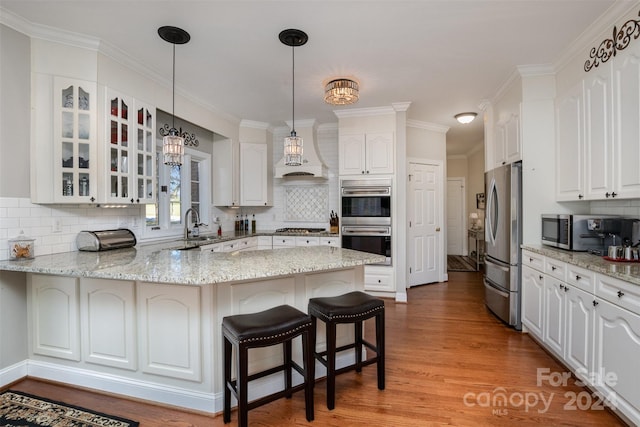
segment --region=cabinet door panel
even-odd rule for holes
[[[366,134],[366,173],[373,174],[380,174],[393,173],[394,167],[394,148],[393,133],[374,133],[372,134]]]
[[[530,333],[540,339],[542,339],[543,333],[542,328],[544,319],[543,318],[544,278],[543,274],[525,265],[522,268],[522,323],[527,328]]]
[[[554,351],[563,358],[564,344],[565,311],[564,302],[564,285],[557,280],[547,277],[544,284],[544,310],[543,341]]]
[[[339,157],[339,175],[360,174],[365,174],[365,134],[355,134],[353,135],[341,135],[339,143],[340,148]]]
[[[582,373],[588,373],[593,372],[593,349],[594,341],[593,337],[594,323],[594,317],[593,296],[574,287],[567,287],[568,291],[565,292],[566,306],[565,360],[571,368]]]
[[[80,340],[78,294],[78,279],[67,277],[32,274],[31,279],[32,331],[33,341],[33,353],[48,356],[77,361],[80,361]]]
[[[267,183],[267,145],[254,143],[240,143],[240,197],[242,206],[264,206],[268,204]]]
[[[137,301],[141,366],[143,372],[170,377],[195,381],[201,381],[202,352],[201,335],[200,288],[196,287],[165,285],[160,285],[156,283],[139,283]]]
[[[627,311],[602,300],[598,300],[595,318],[596,327],[595,334],[595,373],[598,374],[596,388],[601,391],[606,399],[610,400],[629,417],[634,424],[640,424],[640,387],[640,369],[638,369],[638,360],[640,360],[640,316]]]
[[[583,136],[583,92],[582,84],[578,84],[570,92],[559,99],[556,106],[556,171],[557,175],[556,182],[556,199],[560,201],[569,200],[578,200],[584,197],[583,170],[584,155]]]
[[[81,279],[80,286],[80,305],[82,318],[81,327],[84,345],[83,350],[83,359],[87,362],[133,370],[137,367],[137,360],[135,324],[135,282],[99,279]]]

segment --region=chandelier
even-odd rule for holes
[[[295,125],[295,47],[304,45],[308,40],[307,34],[300,30],[294,29],[287,29],[280,32],[279,37],[280,41],[284,44],[292,47],[292,129],[289,137],[284,138],[284,163],[288,166],[300,166],[302,163],[303,147],[303,138],[296,136]]]
[[[161,38],[173,45],[173,64],[172,87],[172,125],[170,129],[167,125],[159,129],[159,133],[163,136],[163,158],[164,164],[175,166],[181,166],[184,153],[184,138],[181,134],[175,127],[175,45],[188,43],[191,37],[185,30],[171,26],[163,26],[158,29],[158,33]]]
[[[326,84],[324,99],[326,103],[334,105],[346,105],[356,103],[359,98],[359,86],[356,81],[348,79],[334,79]]]

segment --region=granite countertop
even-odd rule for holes
[[[30,260],[8,261],[0,261],[0,270],[17,271],[68,276],[126,280],[135,280],[171,284],[202,285],[244,280],[265,278],[349,267],[366,264],[384,262],[384,257],[373,254],[330,246],[299,247],[288,249],[264,250],[252,250],[222,253],[196,250],[175,250],[176,242],[150,245],[102,252],[71,252],[39,256]]]
[[[640,285],[640,262],[617,262],[605,260],[603,257],[583,252],[573,252],[542,245],[523,244],[520,248],[546,256],[599,273],[613,277],[638,285]]]

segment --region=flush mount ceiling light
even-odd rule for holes
[[[473,121],[477,115],[477,113],[473,112],[464,112],[466,113],[461,113],[454,116],[455,119],[460,123],[465,124],[469,123]]]
[[[292,129],[289,137],[284,138],[284,151],[285,165],[290,166],[299,166],[302,164],[303,144],[303,138],[297,137],[295,129],[295,56],[294,52],[296,47],[304,45],[308,40],[307,34],[300,30],[294,29],[286,29],[279,33],[279,40],[284,44],[292,47]]]
[[[349,105],[357,102],[359,98],[359,86],[357,82],[350,79],[342,78],[332,80],[326,84],[324,99],[326,103],[334,105]]]
[[[175,127],[175,44],[185,44],[190,41],[190,36],[185,30],[171,26],[163,26],[158,29],[158,33],[161,38],[173,45],[173,64],[172,87],[172,126],[168,129],[168,125],[158,130],[163,137],[163,158],[164,164],[175,166],[181,166],[184,152],[184,138]]]

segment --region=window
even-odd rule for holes
[[[181,235],[184,229],[184,216],[189,207],[198,212],[201,223],[208,223],[209,194],[207,192],[210,186],[205,183],[210,181],[210,166],[211,160],[209,154],[186,148],[182,167],[163,165],[162,160],[161,148],[156,154],[156,159],[158,175],[156,185],[157,200],[155,204],[147,204],[144,211],[146,228],[144,236],[148,238]],[[196,214],[192,214],[190,222],[194,223],[196,219]]]

